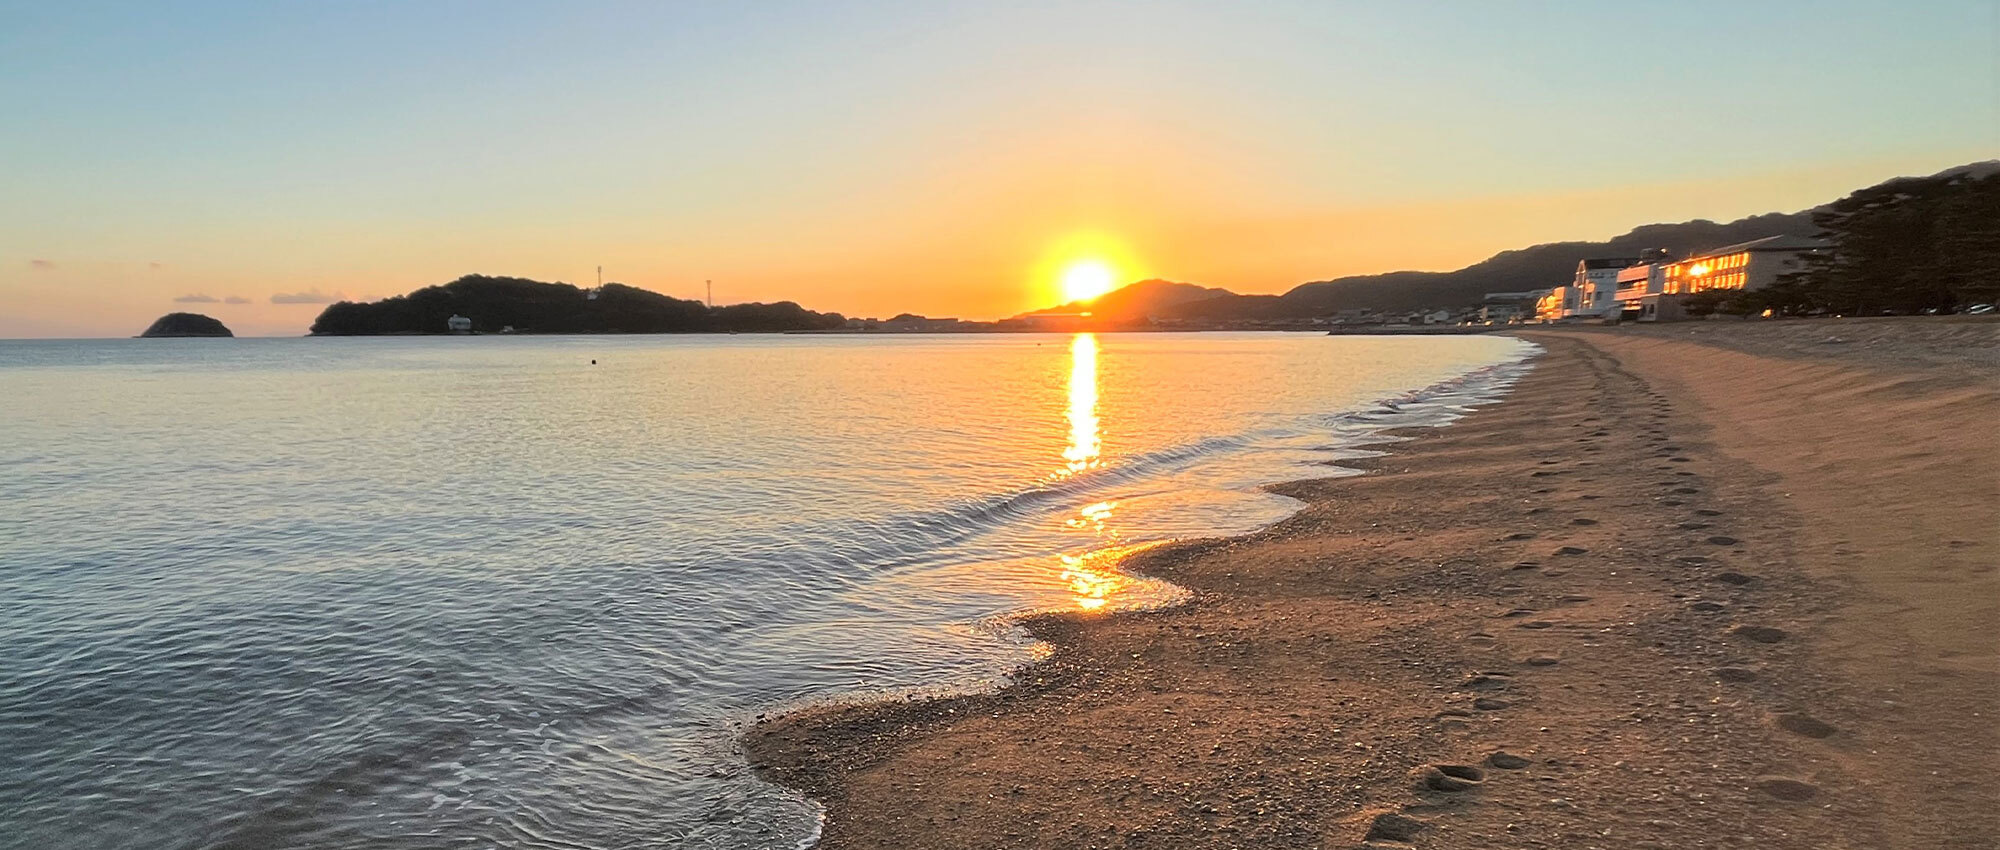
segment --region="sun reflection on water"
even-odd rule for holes
[[[1070,428],[1070,441],[1063,454],[1066,463],[1063,475],[1073,475],[1099,466],[1101,452],[1098,415],[1096,411],[1098,399],[1097,372],[1098,348],[1094,334],[1080,333],[1074,337],[1071,347],[1072,366],[1068,390],[1069,397],[1066,415]]]
[[[1075,596],[1078,607],[1084,610],[1095,610],[1105,605],[1111,597],[1128,584],[1130,579],[1115,570],[1115,564],[1094,562],[1115,560],[1116,551],[1103,550],[1076,555],[1064,554],[1059,556],[1064,568],[1060,576]]]
[[[1065,524],[1073,528],[1094,530],[1103,533],[1106,529],[1106,524],[1118,503],[1109,501],[1104,501],[1085,506],[1079,510],[1077,516],[1065,520]]]
[[[1106,500],[1083,506],[1064,523],[1069,528],[1090,534],[1095,538],[1081,554],[1059,554],[1060,578],[1081,610],[1097,610],[1131,581],[1116,569],[1118,550],[1105,544],[1114,543],[1119,535],[1109,524],[1118,503]],[[1069,426],[1069,442],[1063,453],[1065,467],[1056,477],[1068,477],[1100,466],[1102,448],[1098,414],[1098,345],[1093,333],[1081,333],[1072,338],[1071,365],[1066,416]]]

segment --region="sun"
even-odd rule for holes
[[[1116,286],[1117,274],[1107,262],[1094,259],[1075,260],[1065,266],[1061,272],[1060,283],[1064,301],[1069,303],[1091,301],[1113,290]]]

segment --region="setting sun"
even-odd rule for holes
[[[1107,293],[1116,287],[1116,274],[1109,264],[1098,260],[1079,260],[1068,265],[1063,270],[1060,283],[1065,302],[1089,301]]]

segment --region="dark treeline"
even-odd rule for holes
[[[577,286],[516,278],[469,275],[452,282],[369,303],[341,302],[327,307],[310,328],[314,335],[348,335],[445,333],[452,314],[470,318],[475,332],[492,333],[510,327],[519,333],[648,333],[819,330],[840,327],[845,320],[838,314],[812,312],[792,302],[740,304],[711,308],[698,301],[679,299],[616,283],[603,285],[596,298]]]
[[[1962,170],[1929,177],[1896,180],[1861,190],[1813,212],[1813,220],[1833,249],[1807,259],[1807,268],[1759,291],[1705,293],[1690,300],[1690,312],[1809,314],[1865,315],[1957,310],[1974,303],[1993,303],[2000,295],[2000,173],[1991,168]]]

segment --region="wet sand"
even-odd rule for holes
[[[2000,827],[2000,545],[2000,472],[1992,426],[2000,410],[1990,359],[2000,323],[1916,321],[1638,328],[1529,333],[1549,350],[1509,398],[1447,428],[1414,430],[1360,477],[1299,482],[1276,488],[1308,503],[1298,515],[1255,535],[1150,549],[1130,566],[1189,588],[1193,602],[1164,612],[1046,615],[1028,623],[1053,654],[997,694],[811,710],[754,726],[744,744],[765,774],[827,803],[823,848],[1120,847],[1990,847]]]

